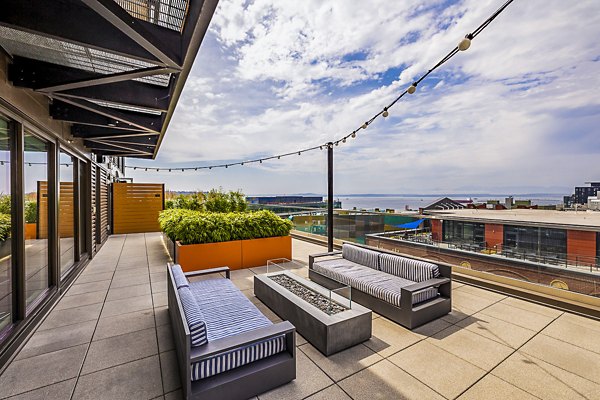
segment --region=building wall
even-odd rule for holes
[[[442,241],[443,236],[442,225],[442,221],[433,219],[432,218],[431,223],[432,240],[437,241]]]
[[[501,249],[503,243],[504,233],[503,224],[485,224],[485,240],[487,248],[496,248]]]
[[[586,262],[590,262],[596,258],[596,240],[597,236],[596,232],[588,231],[569,230],[567,233],[567,249],[568,259],[571,261],[577,261],[578,259],[584,263]]]

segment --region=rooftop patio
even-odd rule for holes
[[[567,398],[600,399],[600,322],[459,283],[453,283],[453,312],[445,317],[411,331],[374,314],[373,336],[369,341],[327,358],[301,337],[297,337],[297,379],[291,383],[259,396],[260,399],[379,399],[402,398],[418,399],[543,398]],[[96,257],[92,260],[0,377],[0,398],[39,399],[181,399],[180,384],[167,308],[165,264],[170,260],[158,233],[112,235]],[[272,321],[279,321],[278,317],[255,298],[252,291],[254,274],[264,272],[264,267],[232,272],[232,280]],[[309,254],[323,251],[323,247],[294,239],[293,258],[306,264]]]

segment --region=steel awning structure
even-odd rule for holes
[[[0,15],[0,45],[12,58],[7,77],[15,87],[29,88],[51,98],[50,116],[55,119],[70,122],[72,135],[83,140],[84,145],[96,154],[145,158],[155,158],[186,80],[219,0],[3,0]]]

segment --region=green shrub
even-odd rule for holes
[[[10,215],[11,213],[11,199],[10,195],[0,193],[0,213],[2,214],[6,214]]]
[[[173,240],[179,241],[183,244],[195,244],[210,243],[282,236],[287,236],[292,228],[292,223],[279,217],[271,211],[264,210],[250,213],[246,212],[232,212],[228,213],[216,212],[201,212],[183,209],[170,209],[162,212],[159,217],[159,223],[163,232]]]
[[[25,222],[28,223],[36,223],[37,221],[37,202],[31,201],[32,202],[27,202],[26,201],[24,210],[25,218]]]
[[[10,214],[0,213],[0,242],[2,242],[9,238],[10,238],[11,230],[11,218]]]
[[[244,194],[239,191],[224,192],[222,188],[217,189],[213,189],[206,194],[206,198],[204,205],[206,211],[213,212],[241,212],[246,211],[247,205]]]

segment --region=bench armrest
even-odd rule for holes
[[[341,255],[342,253],[342,251],[333,251],[331,252],[321,253],[309,255],[309,268],[312,268],[315,258],[317,258],[329,256]]]
[[[195,347],[191,348],[190,357],[190,362],[195,363],[230,350],[234,350],[240,348],[274,337],[284,334],[289,337],[286,338],[288,347],[293,346],[288,350],[292,351],[295,347],[295,327],[288,321],[282,322],[236,335],[208,342],[208,343],[199,347]]]
[[[207,269],[189,272],[184,273],[184,274],[187,278],[192,277],[206,275],[216,273],[220,273],[225,272],[227,280],[228,279],[230,279],[230,268],[226,266],[225,266],[223,267],[222,267]]]
[[[405,290],[412,293],[425,289],[432,287],[437,287],[444,284],[451,282],[450,278],[434,278],[425,281],[406,286],[401,289],[403,291]]]

